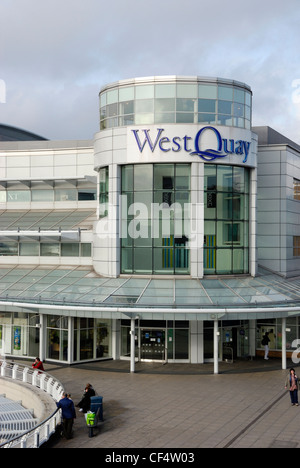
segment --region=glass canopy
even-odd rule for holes
[[[255,278],[250,277],[232,278],[228,277],[218,278],[191,279],[177,278],[166,279],[123,277],[111,279],[98,276],[88,267],[79,267],[75,268],[67,267],[21,267],[1,266],[0,271],[0,301],[3,305],[8,304],[28,303],[32,305],[39,305],[46,304],[52,306],[105,309],[116,312],[120,308],[128,308],[136,310],[137,315],[147,309],[174,310],[178,309],[194,314],[209,309],[211,314],[225,308],[247,309],[268,308],[285,308],[289,306],[300,306],[300,278],[287,280],[275,275],[261,274]],[[295,314],[300,313],[300,308]]]

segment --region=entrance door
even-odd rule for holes
[[[164,329],[140,329],[141,337],[141,349],[140,347],[141,355],[141,360],[154,361],[166,361],[165,337],[166,333]]]

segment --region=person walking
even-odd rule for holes
[[[63,428],[63,433],[66,438],[66,439],[70,439],[72,436],[72,432],[74,420],[76,417],[76,413],[73,401],[69,398],[67,393],[63,393],[62,398],[59,402],[56,403],[57,407],[61,409],[62,410]]]
[[[292,368],[287,376],[285,384],[285,389],[289,388],[290,393],[290,397],[292,406],[299,406],[298,401],[298,397],[299,381],[294,369]]]
[[[269,342],[270,344],[269,332],[266,332],[264,336],[263,335],[262,344],[264,346],[265,350],[265,354],[264,358],[265,360],[269,360],[269,356],[268,358],[269,352]]]

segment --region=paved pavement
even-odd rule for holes
[[[300,448],[299,432],[300,408],[291,406],[288,392],[283,388],[287,371],[281,371],[281,361],[276,359],[267,361],[258,358],[252,361],[243,361],[232,364],[220,363],[220,374],[213,375],[213,364],[198,365],[180,364],[137,363],[134,375],[129,372],[129,361],[111,361],[78,365],[69,367],[46,364],[46,370],[62,382],[66,391],[70,392],[75,403],[79,401],[86,383],[92,383],[98,394],[103,396],[104,408],[104,420],[94,432],[94,437],[90,437],[83,413],[78,412],[74,427],[74,437],[70,440],[54,436],[43,448],[77,448],[132,449],[143,448],[154,449],[229,448]]]

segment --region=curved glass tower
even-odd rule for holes
[[[100,92],[100,132],[96,135],[95,152],[96,168],[99,172],[100,184],[99,232],[110,232],[110,239],[102,239],[97,248],[115,248],[115,274],[166,275],[189,275],[200,278],[204,275],[245,274],[250,272],[251,250],[250,234],[255,219],[250,215],[251,175],[256,165],[256,149],[251,130],[251,109],[252,93],[250,87],[243,83],[217,78],[171,76],[167,77],[152,77],[121,81],[105,86]]]

